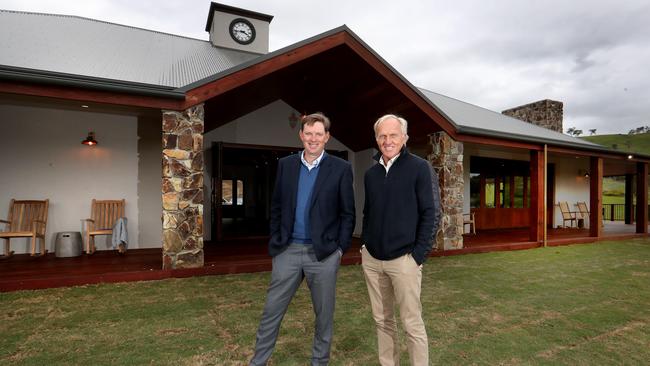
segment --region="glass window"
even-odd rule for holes
[[[236,204],[239,205],[243,205],[244,199],[244,190],[243,181],[241,180],[237,180],[237,189],[236,193],[237,197]]]
[[[222,205],[233,205],[233,184],[232,180],[222,180]]]
[[[524,177],[522,176],[515,176],[514,179],[514,203],[513,207],[516,208],[524,208]]]
[[[511,189],[510,184],[510,177],[506,176],[501,178],[500,185],[500,207],[509,208],[511,207],[511,200],[510,193]]]
[[[470,173],[470,208],[480,208],[480,182],[481,178],[480,174],[474,173]]]
[[[486,178],[485,183],[485,207],[488,208],[495,208],[496,206],[496,179],[494,178]]]
[[[523,161],[470,156],[470,208],[525,208],[530,206],[530,178],[528,172],[531,164],[527,161]]]
[[[529,208],[530,206],[531,190],[530,177],[526,177],[526,194],[527,199],[526,202],[526,208]]]

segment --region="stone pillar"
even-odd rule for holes
[[[204,263],[203,238],[203,149],[204,114],[203,104],[189,108],[183,112],[171,111],[163,111],[162,192],[163,209],[162,213],[163,227],[163,269],[191,268],[202,267]]]
[[[440,229],[436,236],[437,248],[446,250],[463,248],[463,200],[464,188],[463,165],[463,144],[452,139],[449,135],[444,132],[439,132],[431,135],[432,152],[429,156],[429,161],[438,174],[440,187],[442,211],[442,217]]]

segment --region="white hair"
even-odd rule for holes
[[[390,119],[394,119],[398,121],[400,123],[401,131],[408,139],[407,128],[408,128],[408,124],[406,120],[393,114],[386,114],[378,119],[374,124],[373,128],[375,133],[375,136],[377,136],[377,130],[380,124],[386,120]]]

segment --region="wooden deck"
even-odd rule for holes
[[[101,251],[89,256],[85,255],[71,258],[56,258],[52,252],[43,257],[32,257],[27,254],[14,255],[10,258],[0,260],[0,292],[72,286],[89,284],[154,280],[195,276],[269,271],[271,267],[271,260],[267,253],[265,237],[234,240],[221,243],[205,243],[204,267],[191,269],[162,270],[162,257],[161,248],[129,250],[123,257],[112,251]],[[442,256],[500,251],[528,249],[542,246],[544,244],[529,241],[527,229],[514,229],[512,230],[494,230],[478,232],[477,235],[464,235],[464,249],[432,252],[430,256]],[[590,238],[588,229],[549,229],[547,245],[552,246],[595,242],[599,240],[615,240],[649,236],[645,234],[635,234],[635,226],[618,223],[606,223],[603,238]],[[359,264],[361,259],[359,253],[360,241],[354,238],[352,247],[341,260],[344,265]]]
[[[543,246],[543,243],[534,242],[529,240],[528,229],[508,229],[506,230],[488,230],[477,232],[477,235],[464,235],[464,248],[459,250],[452,250],[436,253],[433,255],[451,255],[513,250],[529,249]],[[547,246],[555,246],[586,243],[592,243],[604,240],[619,240],[640,237],[646,237],[650,235],[646,234],[637,234],[635,225],[626,225],[620,222],[606,222],[603,231],[603,236],[598,238],[590,237],[588,228],[581,229],[573,228],[551,229],[547,231]]]

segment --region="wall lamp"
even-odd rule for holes
[[[578,171],[578,175],[581,176],[585,178],[589,178],[590,176],[589,172],[585,170],[581,169],[579,170]]]
[[[82,144],[89,146],[93,146],[98,144],[98,143],[95,139],[95,133],[91,131],[91,132],[88,133],[88,135],[85,140],[81,141],[81,145]]]

